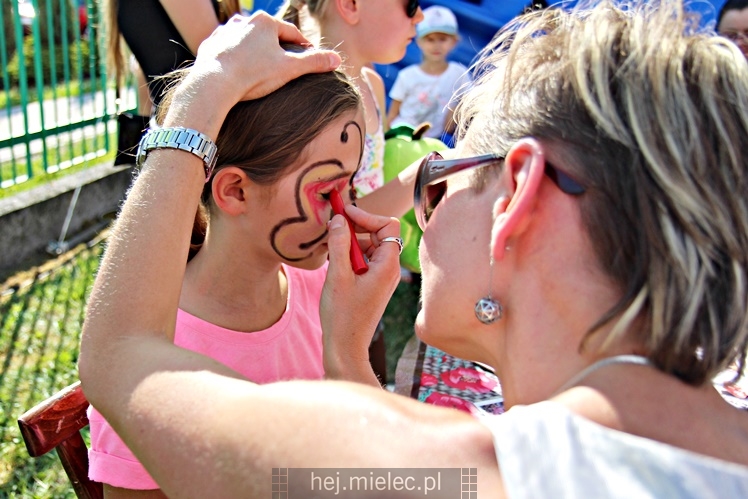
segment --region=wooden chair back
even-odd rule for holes
[[[87,410],[88,404],[78,381],[58,392],[26,412],[18,418],[18,423],[29,454],[33,457],[38,457],[56,449],[61,462],[69,478],[78,498],[95,499],[103,498],[103,484],[88,479],[88,450],[81,434],[80,430],[88,425]]]

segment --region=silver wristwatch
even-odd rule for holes
[[[136,165],[141,168],[149,151],[161,148],[172,148],[190,152],[203,160],[206,177],[206,184],[209,180],[217,160],[217,148],[214,142],[207,136],[195,130],[182,127],[169,127],[149,130],[141,139],[136,156]]]

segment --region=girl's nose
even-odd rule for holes
[[[415,14],[412,19],[412,22],[414,25],[419,23],[424,20],[424,15],[421,7],[419,6]]]

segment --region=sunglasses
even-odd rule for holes
[[[447,190],[446,178],[461,171],[486,166],[504,159],[501,155],[490,154],[460,159],[445,159],[437,152],[432,152],[421,162],[415,184],[414,193],[415,213],[419,227],[424,230],[433,212]],[[544,172],[558,187],[563,192],[570,195],[580,195],[585,192],[585,188],[567,174],[550,164],[546,161]]]
[[[415,17],[416,14],[420,5],[418,0],[408,0],[408,1],[405,8],[407,17],[411,18]]]
[[[748,41],[748,30],[744,30],[740,31],[728,31],[720,33],[720,35],[734,42],[743,41]]]

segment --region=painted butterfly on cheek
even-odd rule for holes
[[[331,190],[333,185],[338,185],[341,179],[348,177],[343,164],[340,160],[332,158],[313,163],[304,169],[297,179],[295,190],[295,200],[298,216],[285,219],[272,229],[270,237],[272,247],[279,256],[287,261],[300,261],[310,257],[315,246],[327,237],[326,221],[329,220],[331,211],[329,202],[323,192]],[[341,147],[358,147],[358,165],[363,155],[363,135],[360,126],[354,121],[348,121],[343,127],[340,137]],[[348,132],[355,127],[354,134]],[[329,180],[320,182],[320,178]],[[310,234],[304,237],[305,231]],[[350,140],[352,134],[355,140]]]

